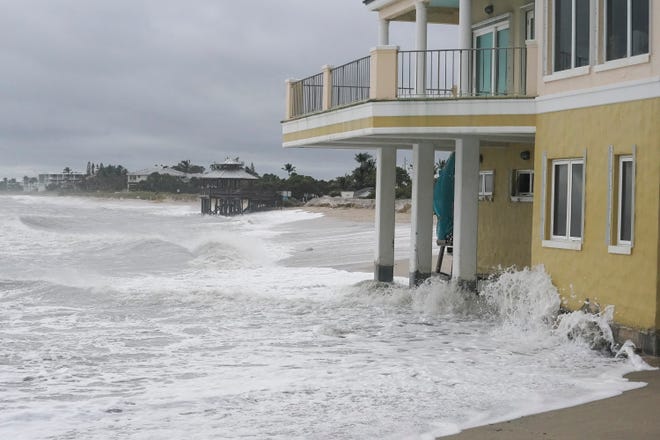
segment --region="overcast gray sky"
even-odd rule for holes
[[[67,166],[83,172],[88,161],[123,165],[131,170],[188,159],[205,167],[230,155],[255,164],[257,171],[285,175],[281,168],[286,161],[296,165],[298,172],[324,179],[342,175],[355,166],[352,158],[355,152],[282,149],[280,124],[284,111],[285,78],[300,78],[319,72],[322,64],[338,65],[366,55],[377,42],[377,17],[358,0],[0,0],[0,177],[17,177],[61,170]],[[453,28],[441,26],[429,32],[429,48],[453,47],[455,40]],[[391,28],[391,42],[409,49],[414,36],[413,24],[397,24]]]

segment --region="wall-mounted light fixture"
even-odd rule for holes
[[[529,150],[525,150],[520,153],[520,156],[522,160],[530,160],[531,156],[531,154]]]
[[[493,13],[494,9],[494,8],[493,4],[489,4],[484,8],[484,12],[489,15]]]

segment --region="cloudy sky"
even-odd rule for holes
[[[377,17],[357,0],[0,0],[0,177],[19,177],[69,168],[83,171],[88,161],[123,165],[131,171],[156,164],[175,164],[184,158],[205,166],[230,155],[255,164],[257,171],[284,174],[280,167],[289,161],[302,173],[325,179],[341,175],[355,166],[352,156],[356,152],[282,149],[280,124],[284,111],[285,78],[300,78],[319,72],[322,64],[338,65],[366,55],[377,42]],[[429,48],[452,47],[455,30],[440,26],[429,33]],[[398,24],[391,27],[391,42],[411,49],[414,25]]]

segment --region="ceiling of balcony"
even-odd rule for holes
[[[404,0],[400,1],[369,2],[373,9],[378,11],[381,18],[385,18],[392,21],[413,22],[416,20],[415,6],[414,2]],[[429,0],[427,14],[427,19],[429,23],[446,24],[458,24],[458,16],[459,0]]]

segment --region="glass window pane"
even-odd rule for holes
[[[532,192],[531,183],[531,173],[519,173],[517,180],[517,194],[529,194]]]
[[[575,23],[576,40],[575,67],[585,66],[589,64],[589,18],[590,14],[589,7],[590,0],[575,0],[575,4],[576,24]]]
[[[535,38],[535,25],[534,10],[532,9],[533,10],[528,10],[525,15],[526,21],[526,40],[534,40]]]
[[[553,212],[553,228],[552,235],[559,236],[566,236],[567,216],[568,181],[568,164],[559,164],[554,166],[554,189]]]
[[[627,56],[627,25],[628,21],[627,12],[627,0],[607,0],[607,12],[606,25],[607,29],[606,54],[606,60],[612,60],[622,58]]]
[[[648,53],[649,49],[649,0],[632,0],[632,51],[631,55],[636,55]]]
[[[506,94],[507,90],[508,52],[506,49],[500,49],[497,53],[497,94]],[[500,48],[510,48],[509,35],[509,29],[505,29],[497,31],[497,46]]]
[[[583,189],[583,164],[579,163],[573,163],[571,169],[571,194],[570,198],[571,208],[570,231],[570,237],[574,237],[577,238],[582,237],[582,211]]]
[[[477,94],[490,94],[492,90],[492,63],[494,42],[492,32],[476,37],[476,46],[477,50],[476,57],[476,72]]]
[[[620,240],[625,241],[631,241],[632,231],[632,161],[626,161],[622,163],[621,172],[621,186],[620,191],[621,203],[620,226]]]
[[[492,174],[486,174],[484,175],[485,181],[485,191],[488,195],[493,193],[494,179],[494,175]]]
[[[555,62],[554,70],[559,71],[571,68],[572,39],[572,0],[557,0],[555,3]]]

